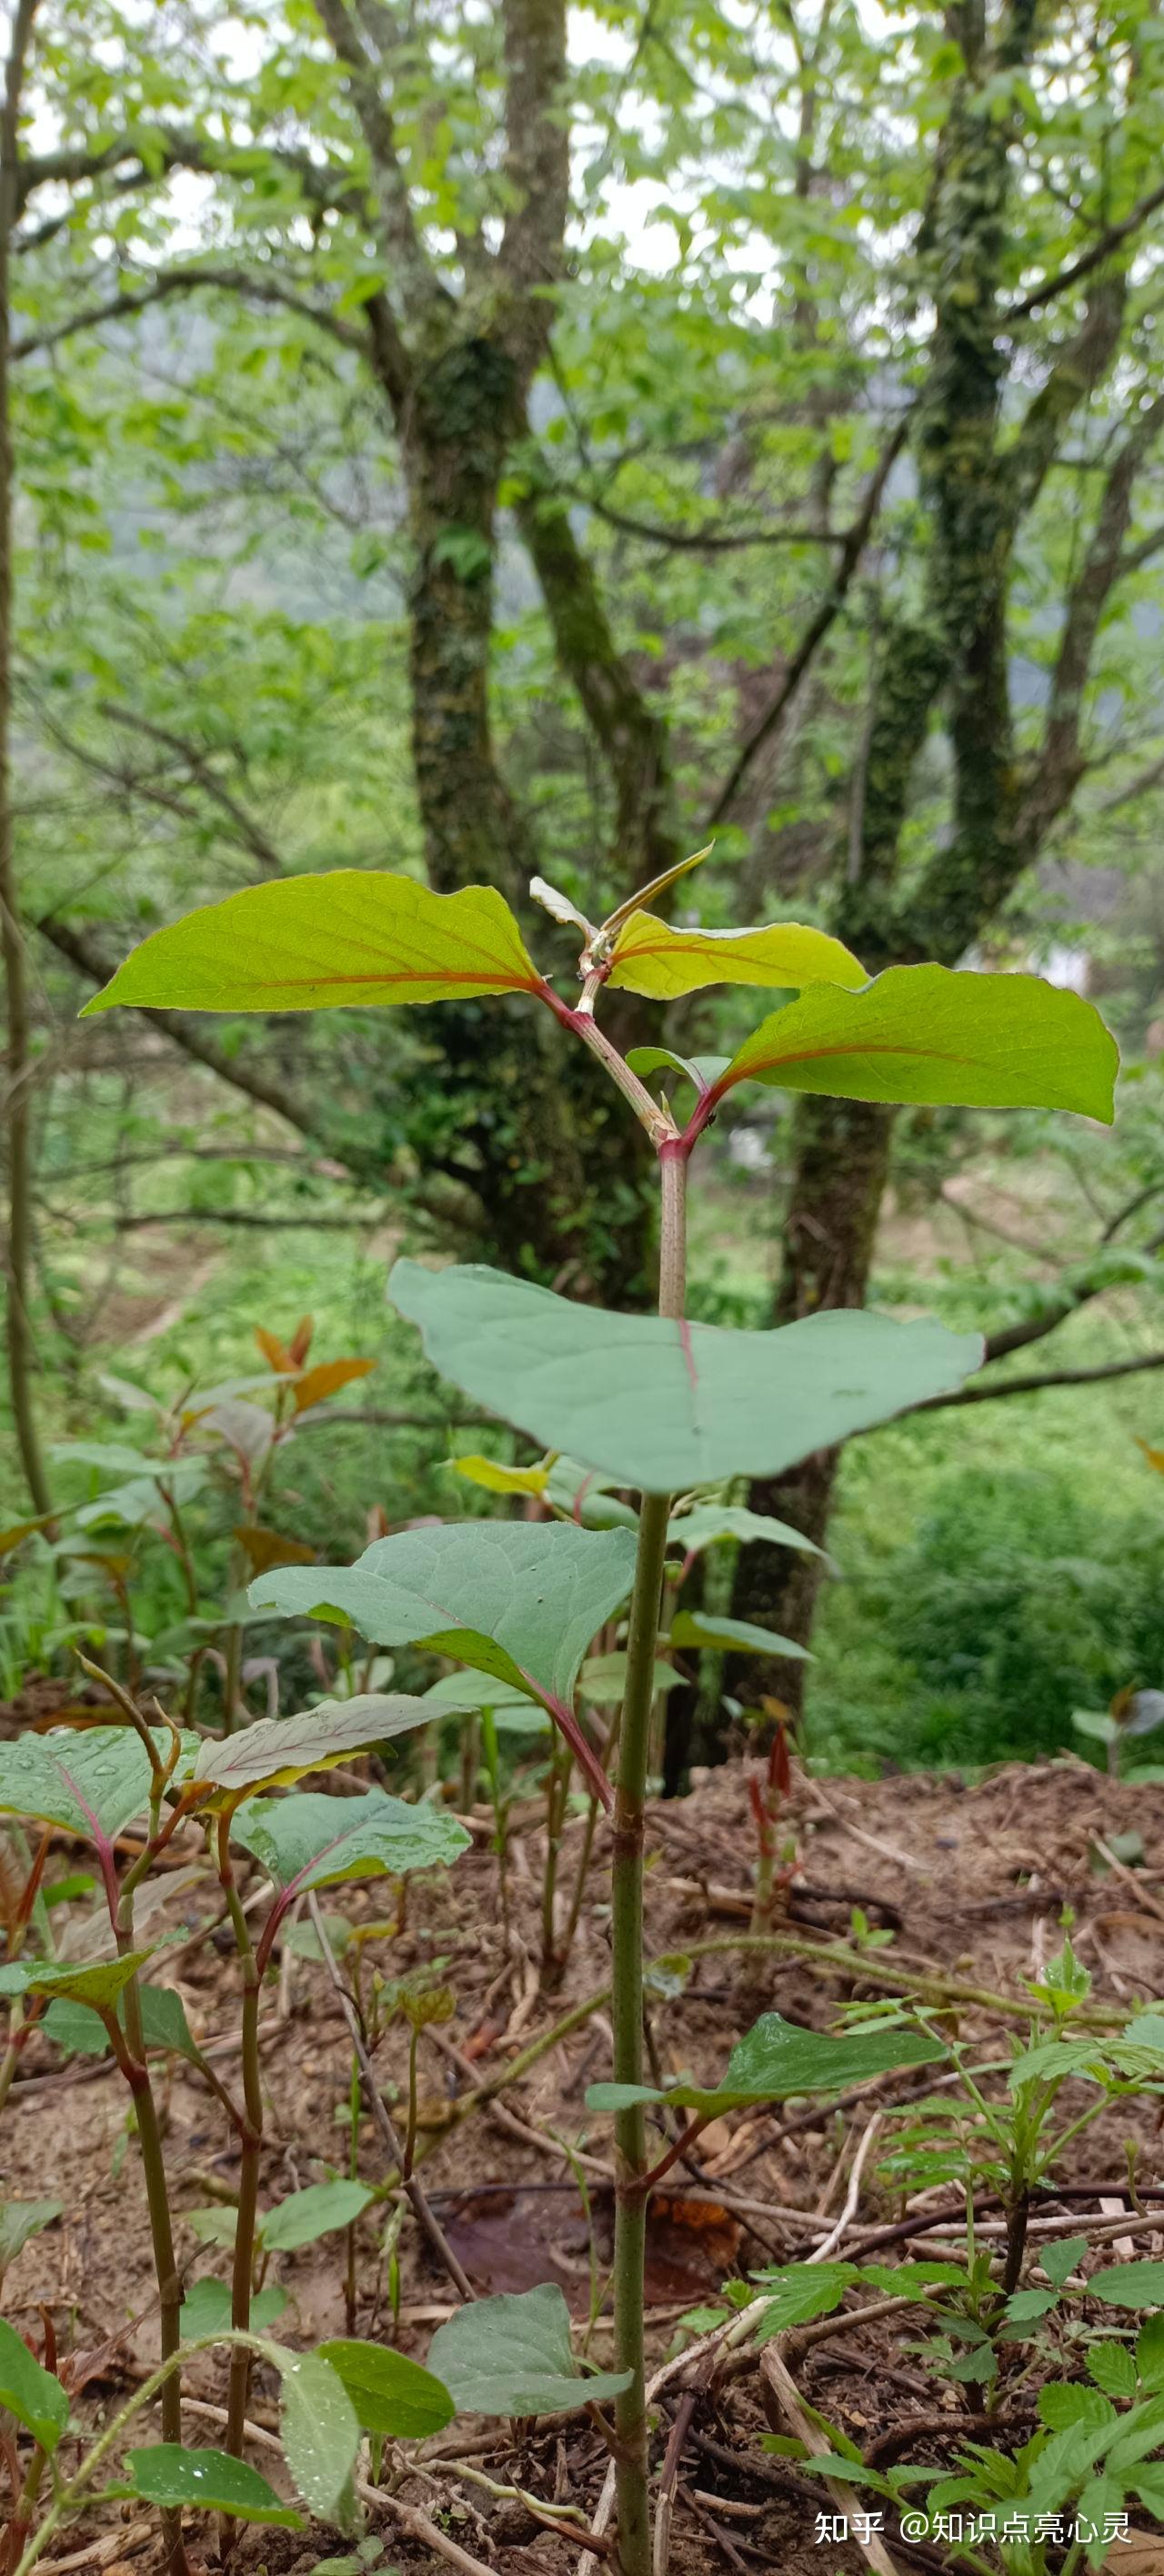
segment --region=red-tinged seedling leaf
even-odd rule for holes
[[[345,869],[271,880],[196,910],[141,942],[105,988],[86,1005],[83,1016],[121,1005],[227,1012],[283,1012],[391,1004],[419,1004],[512,992],[542,993],[542,979],[527,952],[516,920],[500,893],[485,885],[441,896],[414,879],[394,874]]]
[[[816,983],[855,987],[866,982],[865,970],[839,940],[809,926],[789,922],[745,930],[675,926],[638,909],[620,927],[613,946],[609,984],[661,1000],[673,1000],[705,987],[725,983],[794,988]]]
[[[301,1318],[289,1347],[290,1357],[295,1368],[301,1368],[306,1362],[314,1332],[314,1319],[310,1314]]]
[[[712,1104],[744,1079],[811,1093],[886,1103],[1061,1108],[1111,1124],[1118,1049],[1095,1009],[1078,995],[1029,975],[987,974],[923,965],[891,968],[858,993],[821,983],[766,1019],[738,1051],[707,1096]]]
[[[303,1375],[295,1386],[293,1400],[296,1414],[322,1401],[349,1383],[371,1373],[376,1365],[375,1359],[351,1358],[320,1364]]]
[[[420,1326],[427,1355],[441,1374],[537,1441],[630,1486],[661,1493],[682,1492],[738,1474],[771,1474],[928,1398],[949,1391],[981,1364],[982,1342],[926,1319],[902,1325],[875,1313],[847,1309],[819,1313],[776,1330],[758,1333],[642,1315],[616,1315],[479,1265],[436,1271],[404,1259],[391,1272],[390,1294],[399,1311]],[[310,1576],[274,1576],[280,1587],[310,1584]],[[301,1588],[282,1607],[310,1607]],[[593,1550],[596,1537],[577,1532]]]
[[[232,1534],[247,1555],[252,1576],[264,1573],[273,1566],[285,1564],[311,1564],[314,1559],[314,1551],[303,1543],[260,1525],[237,1526]]]
[[[262,1326],[256,1326],[254,1336],[257,1346],[273,1371],[280,1374],[294,1373],[297,1365],[289,1350],[277,1336]]]
[[[330,1700],[285,1719],[262,1719],[229,1738],[205,1738],[192,1768],[192,1781],[218,1792],[208,1803],[219,1807],[246,1790],[292,1783],[305,1775],[330,1768],[353,1753],[368,1750],[389,1739],[429,1722],[433,1711],[417,1699],[393,1694],[362,1694],[345,1701]]]

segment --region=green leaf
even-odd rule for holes
[[[264,2252],[287,2252],[300,2249],[354,2223],[374,2197],[372,2190],[355,2180],[333,2178],[290,2194],[259,2219],[259,2232]]]
[[[527,1691],[497,1680],[488,1674],[466,1671],[443,1675],[420,1696],[436,1716],[472,1708],[503,1716],[517,1710],[543,1729],[550,1723],[545,1711],[531,1702]]]
[[[53,1443],[49,1454],[56,1463],[82,1465],[123,1477],[152,1480],[167,1477],[171,1463],[163,1459],[151,1459],[127,1444],[79,1440]]]
[[[595,1634],[626,1597],[633,1579],[635,1547],[629,1532],[589,1533],[567,1524],[472,1521],[410,1531],[375,1542],[350,1569],[279,1569],[252,1584],[250,1599],[288,1614],[309,1613],[323,1602],[344,1611],[369,1641],[384,1645],[415,1643],[458,1657],[531,1697],[543,1693],[568,1705],[583,1657]]]
[[[232,2291],[228,2282],[206,2276],[190,2284],[180,2310],[180,2330],[183,2341],[190,2341],[229,2330],[232,2316]],[[289,2294],[281,2287],[270,2285],[253,2294],[250,2307],[251,2332],[262,2334],[275,2324],[289,2305]]]
[[[27,1970],[27,1990],[60,1998],[100,2010],[114,2007],[124,1988],[150,1955],[142,1952],[85,1965],[38,1965]]]
[[[1040,2249],[1038,2260],[1047,2278],[1057,2290],[1061,2289],[1088,2252],[1087,2238],[1073,2237],[1054,2244],[1046,2244]]]
[[[657,2087],[632,2083],[614,2082],[600,2082],[586,2088],[585,2102],[588,2109],[602,2113],[616,2113],[626,2109],[662,2103],[670,2097]]]
[[[1107,2268],[1093,2275],[1087,2285],[1089,2295],[1101,2299],[1104,2303],[1133,2308],[1164,2307],[1164,2261],[1138,2260]]]
[[[1015,2326],[1027,2326],[1047,2314],[1057,2306],[1059,2293],[1056,2289],[1043,2290],[1037,2289],[1018,2290],[1007,2299],[1005,2314],[1008,2324]]]
[[[613,946],[609,985],[661,1000],[673,1000],[708,986],[727,983],[795,988],[817,983],[856,987],[866,982],[865,970],[837,939],[810,927],[790,922],[749,929],[706,929],[696,926],[675,926],[644,911],[634,911],[620,928]]]
[[[604,1655],[588,1658],[583,1665],[578,1684],[585,1697],[599,1706],[618,1705],[625,1692],[627,1655],[622,1649]],[[654,1667],[652,1688],[655,1695],[664,1694],[681,1684],[683,1677],[671,1666],[657,1661]]]
[[[356,2515],[352,2473],[360,2442],[359,2420],[338,2374],[316,2354],[301,2355],[277,2346],[276,2350],[281,2376],[280,2430],[286,2461],[302,2500],[319,2519],[335,2524],[344,2533],[355,2527]]]
[[[712,1089],[715,1100],[746,1078],[794,1090],[882,1102],[1000,1107],[1033,1106],[1067,1109],[1111,1124],[1119,1050],[1094,1008],[1079,996],[1026,975],[976,973],[922,965],[890,968],[859,994],[822,982],[764,1021],[740,1049]]]
[[[539,2415],[613,2398],[629,2385],[630,2373],[603,2373],[586,2378],[580,2373],[572,2350],[569,2312],[560,2287],[546,2283],[527,2292],[480,2299],[463,2307],[435,2332],[429,2353],[429,2366],[447,2387],[457,2412],[516,2417]]]
[[[797,1660],[813,1660],[810,1651],[802,1645],[753,1623],[711,1613],[679,1611],[673,1620],[669,1640],[676,1647],[716,1648],[721,1647],[736,1651],[746,1651]]]
[[[142,1741],[129,1726],[104,1726],[76,1733],[59,1730],[40,1738],[28,1733],[0,1748],[0,1813],[21,1815],[58,1826],[79,1838],[98,1843],[110,1842],[147,1809],[151,1783],[150,1763]],[[167,1729],[152,1731],[160,1757],[167,1760],[172,1741]],[[193,1734],[183,1739],[185,1750],[193,1754],[201,1740]]]
[[[486,1491],[501,1494],[541,1495],[546,1489],[549,1479],[549,1469],[543,1464],[522,1468],[507,1465],[477,1453],[451,1458],[447,1463],[450,1469],[465,1480]]]
[[[55,2451],[68,2422],[69,2400],[59,2380],[36,2361],[20,2336],[6,2320],[0,2319],[0,2407],[8,2409],[48,2454]]]
[[[27,2201],[13,2200],[0,2200],[0,2275],[15,2260],[28,2242],[62,2215],[63,2204],[52,2200]]]
[[[1108,2397],[1129,2399],[1135,2396],[1137,2385],[1137,2371],[1134,2357],[1125,2345],[1115,2343],[1093,2345],[1087,2355],[1088,2371],[1096,2384]]]
[[[931,1320],[902,1325],[870,1312],[839,1310],[819,1313],[782,1328],[758,1334],[641,1315],[613,1315],[479,1265],[435,1271],[402,1259],[391,1272],[390,1293],[399,1310],[420,1326],[427,1354],[438,1371],[481,1403],[527,1430],[542,1446],[562,1449],[633,1487],[665,1493],[737,1474],[774,1474],[811,1452],[957,1385],[982,1362],[980,1337],[955,1335]],[[311,1579],[288,1599],[288,1576],[280,1575],[280,1607],[311,1607]],[[503,1525],[509,1537],[524,1525]]]
[[[1145,2319],[1137,2335],[1135,2357],[1138,2374],[1150,2387],[1157,2388],[1164,2385],[1164,2313],[1157,2312]]]
[[[191,2064],[200,2062],[180,1995],[174,1989],[144,1986],[139,1989],[145,2047],[180,2055]],[[44,2017],[45,2034],[65,2052],[100,2056],[110,2047],[109,2035],[97,2011],[82,2003],[61,1998],[51,2003]],[[124,2027],[124,1996],[119,2000],[118,2017]]]
[[[389,2438],[420,2438],[444,2429],[456,2411],[449,2390],[425,2368],[390,2347],[353,2339],[334,2339],[319,2345],[320,2356],[338,2373],[364,2430]]]
[[[791,2264],[763,2277],[760,2285],[771,2291],[771,2302],[757,2327],[753,2340],[759,2346],[794,2326],[835,2311],[840,2306],[849,2287],[860,2277],[855,2265],[842,2263]]]
[[[359,1694],[346,1701],[327,1700],[312,1709],[284,1718],[258,1720],[232,1737],[205,1739],[194,1765],[193,1779],[232,1794],[248,1787],[284,1785],[344,1761],[350,1755],[425,1724],[432,1713],[418,1700],[400,1694]],[[282,1573],[259,1579],[263,1587],[284,1580]]]
[[[251,1852],[278,1885],[304,1891],[384,1875],[402,1876],[411,1871],[453,1863],[472,1839],[452,1815],[427,1803],[412,1805],[374,1788],[360,1795],[340,1799],[323,1793],[302,1793],[288,1798],[247,1800],[232,1819],[232,1838]]]
[[[690,1081],[699,1092],[705,1092],[726,1068],[731,1059],[723,1055],[686,1058],[663,1046],[647,1045],[628,1050],[626,1060],[631,1069],[644,1081],[659,1070],[674,1070]]]
[[[221,1012],[289,1012],[341,1007],[433,1002],[520,991],[537,993],[542,983],[508,905],[494,888],[480,885],[442,896],[418,881],[394,874],[345,869],[276,879],[244,890],[188,914],[142,942],[81,1016],[123,1005]]]
[[[763,2015],[732,2051],[720,2087],[702,2088],[683,2084],[668,2091],[666,2099],[680,2107],[712,2112],[795,2096],[846,2090],[867,2077],[902,2066],[933,2063],[944,2059],[946,2050],[927,2034],[896,2025],[830,2036],[788,2022],[775,2012]]]
[[[733,1541],[743,1544],[765,1542],[819,1555],[823,1553],[817,1545],[790,1525],[774,1517],[754,1512],[747,1507],[707,1503],[697,1506],[687,1514],[672,1518],[668,1532],[668,1549],[677,1548],[692,1556],[713,1545]]]
[[[213,2448],[190,2449],[175,2443],[163,2443],[131,2451],[126,2458],[126,2469],[138,2497],[161,2508],[191,2507],[206,2511],[223,2512],[249,2522],[303,2529],[303,2517],[282,2503],[268,2481],[250,2465]]]

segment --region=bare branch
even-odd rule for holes
[[[1080,1368],[1031,1374],[984,1386],[978,1382],[906,1409],[906,1413],[928,1413],[936,1410],[980,1404],[1012,1396],[1032,1394],[1050,1388],[1098,1383],[1164,1368],[1164,1350],[1135,1358]]]
[[[845,547],[847,531],[830,532],[806,527],[726,531],[703,528],[692,530],[646,522],[607,503],[583,487],[577,487],[575,497],[588,510],[614,528],[641,541],[669,550],[711,553],[727,552],[753,547],[806,546]]]
[[[629,884],[663,873],[681,853],[672,811],[666,720],[645,696],[617,645],[591,564],[576,541],[565,497],[545,480],[532,479],[516,509],[518,523],[539,580],[559,660],[573,686],[608,766],[616,797],[615,833],[620,864]]]
[[[337,317],[279,280],[240,268],[200,265],[175,267],[162,273],[150,285],[121,291],[101,303],[78,310],[62,322],[24,337],[12,347],[14,361],[51,349],[83,330],[134,316],[150,307],[186,293],[204,289],[234,293],[242,298],[286,307],[343,345],[366,357],[370,354],[370,333]]]
[[[909,417],[904,415],[888,440],[869,483],[861,509],[845,536],[830,588],[793,653],[770,703],[742,744],[727,779],[700,825],[700,838],[730,814],[745,778],[760,752],[778,738],[789,709],[820,646],[841,611],[873,529],[892,468],[906,443]]]
[[[348,89],[371,163],[384,241],[396,269],[404,313],[423,319],[451,301],[430,262],[414,219],[406,177],[397,146],[394,119],[375,64],[351,15],[346,0],[315,0],[316,12],[345,71]]]
[[[1032,290],[1027,296],[1008,308],[1001,317],[1001,327],[1006,330],[1021,322],[1093,273],[1164,204],[1164,183],[1141,200],[1125,218],[1105,231],[1090,248],[1057,274]]]
[[[1082,568],[1068,596],[1042,743],[1034,763],[1022,821],[1032,846],[1036,848],[1071,798],[1082,774],[1081,733],[1084,699],[1100,626],[1113,590],[1126,566],[1125,542],[1132,515],[1136,475],[1164,426],[1164,396],[1133,416],[1133,427],[1110,468]],[[1157,532],[1148,551],[1164,540]]]
[[[205,753],[193,742],[133,710],[109,701],[102,701],[97,711],[111,723],[139,734],[174,752],[186,765],[192,777],[221,808],[235,826],[236,836],[266,874],[279,875],[284,871],[280,853],[257,822],[224,785]]]

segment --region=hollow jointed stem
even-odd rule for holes
[[[656,1653],[670,1506],[668,1495],[642,1495],[635,1576],[630,1615],[614,1829],[612,1880],[612,2009],[614,2081],[620,2085],[643,2085],[643,1870],[645,1802]],[[614,2263],[615,2367],[631,2373],[630,2383],[616,2402],[618,2527],[620,2576],[650,2576],[651,2560],[644,2329],[644,2283],[648,2163],[643,2105],[630,2104],[615,2115],[617,2166]],[[669,1145],[660,1150],[662,1193],[659,1309],[681,1319],[685,1292],[685,1157]]]

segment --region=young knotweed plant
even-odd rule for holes
[[[336,2340],[307,2355],[293,2351],[264,2335],[216,2329],[191,2334],[131,2395],[67,2475],[61,2470],[62,2453],[75,2440],[67,2378],[39,2362],[9,2323],[0,2320],[0,2405],[30,2441],[30,2455],[22,2477],[14,2442],[5,2446],[19,2481],[8,2533],[8,2576],[29,2576],[62,2525],[97,2506],[133,2497],[161,2508],[164,2523],[180,2536],[183,2513],[216,2513],[236,2521],[302,2530],[304,2520],[251,2465],[213,2446],[191,2449],[171,2440],[125,2450],[137,2416],[158,2401],[189,2359],[218,2346],[259,2358],[277,2375],[280,2387],[279,2443],[293,2485],[309,2514],[352,2534],[358,2529],[355,2474],[361,2439],[418,2438],[440,2431],[453,2419],[451,2392],[430,2372],[394,2351],[358,2340]],[[46,2473],[52,2482],[51,2501],[37,2529],[33,2526]]]
[[[382,1540],[353,1568],[272,1574],[254,1586],[255,1603],[295,1614],[339,1605],[375,1644],[425,1643],[516,1684],[549,1710],[599,1799],[613,1805],[612,1992],[619,2167],[614,2278],[619,2547],[622,2576],[649,2576],[651,2557],[643,2309],[647,2153],[642,2092],[644,1814],[661,1603],[673,1498],[738,1475],[768,1476],[961,1382],[982,1360],[979,1338],[851,1310],[817,1313],[772,1332],[736,1332],[686,1322],[686,1174],[692,1150],[724,1101],[742,1081],[884,1103],[1057,1107],[1110,1122],[1117,1057],[1114,1042],[1089,1004],[1032,977],[970,973],[928,965],[891,968],[872,980],[837,939],[795,923],[722,931],[667,924],[648,904],[697,862],[700,852],[594,926],[540,880],[534,891],[556,921],[582,931],[579,998],[567,1003],[533,961],[513,912],[490,886],[440,896],[402,875],[342,871],[265,883],[196,912],[143,942],[88,1010],[128,1005],[236,1012],[405,1004],[525,993],[597,1056],[657,1151],[661,1205],[658,1316],[619,1315],[585,1307],[481,1265],[434,1273],[410,1260],[396,1263],[389,1288],[398,1311],[418,1326],[431,1364],[475,1402],[534,1441],[641,1495],[636,1533],[568,1526],[470,1523]],[[620,1055],[597,1016],[607,986],[668,1000],[723,982],[795,989],[728,1060],[688,1061],[661,1047]],[[586,1646],[626,1591],[628,1549],[633,1561],[616,1789],[577,1727],[571,1696]],[[695,1095],[685,1120],[646,1084],[662,1072]]]
[[[51,2011],[72,2006],[74,2016],[56,2030],[69,2046],[93,2046],[93,2025],[112,2049],[134,2102],[158,2288],[162,2361],[171,2362],[181,2346],[182,2289],[160,2123],[150,2070],[150,2052],[177,2052],[194,2067],[222,2107],[240,2142],[240,2171],[230,2308],[232,2347],[226,2449],[241,2458],[251,2361],[250,2330],[263,2130],[258,2000],[279,1928],[298,1898],[321,1888],[453,1861],[470,1839],[452,1817],[393,1799],[376,1788],[339,1802],[315,1792],[275,1799],[270,1793],[426,1723],[431,1712],[419,1700],[381,1695],[323,1705],[286,1720],[263,1720],[234,1737],[200,1738],[169,1723],[153,1731],[117,1685],[124,1725],[22,1738],[0,1751],[0,1812],[73,1833],[95,1849],[108,1919],[99,1957],[83,1960],[12,1959],[0,1971],[0,1990]],[[242,2102],[235,2100],[192,2038],[178,1994],[140,1981],[150,1951],[135,1941],[135,1895],[186,1820],[204,1824],[235,1939],[242,1984]],[[232,1844],[259,1860],[276,1892],[256,1941],[237,1886]],[[164,2438],[171,2445],[181,2440],[181,2386],[176,2369],[159,2386]],[[116,1846],[126,1827],[145,1816],[147,1834],[140,1854],[119,1877]],[[184,2564],[178,2508],[165,2508],[167,2561],[175,2576]]]

